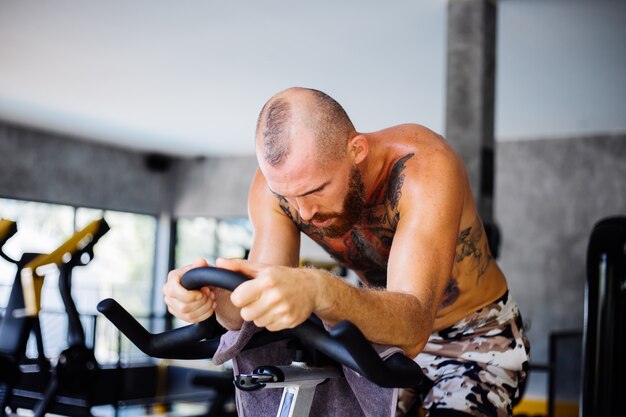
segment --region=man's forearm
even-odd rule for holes
[[[318,284],[315,314],[327,323],[333,325],[342,320],[349,320],[359,328],[368,340],[381,344],[398,346],[405,350],[406,356],[415,356],[423,347],[431,332],[432,324],[431,315],[415,296],[409,294],[382,290],[362,289],[351,286],[329,273],[314,270],[314,278]]]
[[[217,321],[225,328],[228,330],[239,330],[243,324],[243,320],[240,314],[240,309],[232,304],[230,297],[231,292],[223,289],[215,288],[213,290],[216,294],[216,304],[217,302],[216,315]]]

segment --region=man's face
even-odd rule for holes
[[[350,172],[347,192],[344,198],[341,211],[328,213],[318,212],[311,218],[310,223],[320,231],[325,236],[331,238],[337,238],[342,236],[350,230],[361,218],[362,211],[364,204],[364,187],[359,170],[353,166]]]
[[[302,224],[314,228],[328,238],[341,237],[347,232],[360,220],[364,203],[364,186],[359,170],[348,157],[325,163],[318,163],[319,155],[313,137],[308,140],[300,140],[298,146],[293,149],[283,165],[271,167],[263,157],[263,148],[257,146],[257,160],[270,189],[278,198],[287,201],[298,213]],[[257,139],[257,145],[262,142]]]
[[[364,203],[364,187],[359,170],[347,160],[334,162],[326,166],[312,163],[312,158],[308,157],[296,158],[288,161],[287,165],[279,168],[272,168],[260,161],[261,167],[270,189],[277,198],[286,200],[298,213],[300,222],[321,232],[325,237],[334,238],[343,236],[348,231],[360,220]]]

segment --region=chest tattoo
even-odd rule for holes
[[[385,287],[387,282],[387,268],[389,256],[396,229],[400,219],[399,204],[405,179],[406,162],[413,157],[415,153],[409,153],[395,162],[386,179],[377,186],[371,196],[364,203],[360,221],[341,237],[329,238],[318,228],[307,222],[303,221],[299,214],[284,197],[278,196],[280,208],[299,230],[315,241],[337,261],[356,272],[368,285],[376,287]],[[485,274],[492,258],[480,219],[477,215],[475,220],[471,226],[464,229],[458,235],[452,272],[443,294],[440,307],[446,307],[454,304],[461,294],[459,281],[468,277],[478,283]]]
[[[406,163],[415,153],[409,153],[396,161],[392,167],[386,180],[377,187],[370,198],[364,203],[360,221],[341,237],[332,239],[328,238],[318,229],[311,224],[303,221],[296,210],[289,204],[285,198],[279,198],[279,204],[281,209],[294,223],[299,229],[323,247],[333,258],[359,274],[372,286],[386,286],[386,281],[388,258],[396,228],[400,218],[399,207],[398,207],[405,178]]]

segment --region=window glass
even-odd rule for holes
[[[247,258],[247,255],[252,245],[252,239],[253,237],[251,224],[248,219],[243,218],[241,219],[223,219],[219,221],[217,227],[218,249],[217,255],[220,257],[231,258]]]
[[[147,329],[151,326],[146,318],[150,316],[151,310],[156,230],[157,225],[156,218],[152,216],[112,211],[107,211],[79,208],[76,214],[77,229],[81,229],[94,220],[104,217],[110,229],[98,242],[94,248],[94,258],[88,265],[75,269],[72,277],[74,298],[79,311],[87,317],[96,316],[98,322],[82,320],[87,333],[93,334],[93,325],[96,329],[95,357],[102,363],[107,363],[120,361],[125,363],[146,360],[125,337],[119,338],[117,329],[102,316],[98,316],[96,309],[97,303],[106,298],[113,298],[141,322]]]
[[[0,218],[8,219],[17,223],[18,231],[3,247],[4,253],[15,260],[19,260],[23,253],[29,252],[34,253],[49,253],[55,249],[73,234],[74,214],[74,208],[69,206],[48,204],[7,199],[0,199]],[[16,269],[13,265],[0,258],[0,306],[5,307],[15,278]],[[57,308],[61,306],[58,291],[54,291],[56,283],[56,278],[53,273],[49,281],[47,276],[44,282],[43,301]]]
[[[198,218],[183,218],[177,220],[175,256],[175,266],[179,267],[190,264],[199,257],[206,259],[210,264],[214,264],[217,257],[236,258],[246,258],[248,252],[251,247],[253,237],[251,224],[247,218],[220,219],[196,217]],[[179,327],[188,324],[176,319],[174,319],[174,327]]]
[[[72,282],[76,297],[76,304],[80,312],[96,314],[96,304],[104,298],[114,298],[134,315],[148,315],[151,310],[152,289],[156,230],[156,218],[152,216],[112,211],[103,212],[98,210],[79,208],[76,213],[76,226],[80,230],[94,220],[104,217],[110,229],[94,246],[94,259],[85,266],[76,268],[73,273]]]
[[[180,267],[191,263],[200,256],[213,265],[217,257],[236,258],[245,258],[252,244],[252,228],[249,220],[244,218],[228,219],[219,219],[198,217],[187,219],[177,219],[176,266]]]
[[[155,243],[157,222],[155,217],[130,213],[81,208],[6,199],[0,199],[0,218],[6,218],[17,222],[18,231],[3,248],[5,253],[14,259],[19,259],[24,252],[49,253],[91,222],[104,217],[111,229],[94,245],[94,259],[85,266],[73,268],[71,282],[72,298],[78,309],[85,332],[87,346],[95,346],[96,356],[101,363],[121,361],[125,362],[134,361],[139,356],[144,360],[125,338],[120,338],[115,328],[95,310],[97,303],[105,298],[114,298],[148,327],[147,319],[151,312]],[[64,305],[58,289],[59,275],[57,268],[47,268],[42,295],[42,310],[40,318],[46,356],[53,357],[67,347],[67,319]],[[15,266],[0,258],[0,309],[6,306],[15,276]],[[31,337],[26,355],[32,357],[37,354],[34,342]]]

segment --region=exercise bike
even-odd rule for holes
[[[295,361],[290,366],[259,366],[251,373],[235,375],[234,383],[238,389],[248,391],[275,388],[284,389],[276,416],[281,417],[305,417],[309,415],[316,388],[327,380],[343,377],[342,366],[354,371],[380,387],[393,388],[412,388],[424,393],[429,382],[415,362],[400,352],[394,353],[383,360],[355,325],[343,320],[327,332],[318,320],[313,316],[295,328],[276,332],[264,330],[254,334],[244,349],[251,349],[286,339],[296,341],[298,345]],[[216,352],[219,344],[219,339],[207,339],[212,332],[215,325],[213,316],[207,321],[152,335],[112,298],[99,302],[97,309],[103,314],[142,351],[150,356],[161,358],[188,359],[212,358]],[[249,278],[236,272],[210,267],[192,269],[182,277],[181,284],[187,289],[196,289],[206,286],[213,286],[232,291]],[[302,364],[310,357],[302,358],[302,352],[312,352],[322,357],[323,367]]]
[[[93,257],[93,247],[110,228],[102,218],[91,223],[73,236],[52,252],[48,254],[26,253],[17,262],[2,252],[2,257],[17,265],[17,272],[3,319],[0,325],[0,363],[2,363],[3,375],[0,380],[4,393],[0,406],[0,415],[4,414],[7,405],[14,409],[19,407],[32,408],[36,417],[40,417],[52,408],[62,412],[63,399],[55,399],[58,392],[72,391],[78,392],[91,385],[91,375],[98,367],[92,349],[86,346],[84,333],[76,307],[71,297],[71,272],[74,267],[87,264]],[[49,265],[55,265],[59,271],[59,289],[66,313],[68,324],[68,347],[58,357],[55,363],[51,363],[45,356],[39,316],[41,309],[41,297],[45,275],[40,269]],[[35,334],[38,356],[34,363],[26,357],[26,345],[31,332]],[[81,408],[71,405],[67,405],[72,410]],[[76,410],[76,414],[84,414]]]
[[[16,264],[18,269],[4,317],[0,323],[0,416],[4,415],[7,407],[14,411],[21,408],[33,410],[34,417],[41,417],[48,413],[79,417],[90,416],[92,407],[104,405],[130,407],[162,407],[176,401],[194,401],[212,399],[212,406],[206,417],[217,416],[222,407],[226,407],[234,389],[224,374],[214,375],[209,372],[202,372],[202,377],[212,383],[210,387],[194,387],[189,380],[193,371],[180,367],[148,363],[126,366],[118,364],[98,364],[92,347],[88,346],[83,326],[71,293],[72,272],[75,267],[85,265],[94,258],[94,246],[110,228],[104,219],[94,221],[71,237],[58,248],[49,254],[23,254],[21,261],[15,261],[2,254],[5,259]],[[50,265],[59,270],[59,289],[67,321],[67,347],[53,360],[46,359],[39,320],[43,282]],[[34,360],[26,358],[26,347],[31,332],[36,336],[38,357]],[[0,242],[8,240],[10,232],[15,233],[15,223],[2,221],[0,225]],[[166,377],[175,382],[172,387],[162,384]]]
[[[17,226],[15,222],[1,218],[0,223],[0,257],[12,264],[16,265],[17,271],[9,297],[8,303],[4,310],[4,314],[0,320],[0,416],[4,416],[6,406],[10,403],[15,385],[19,382],[21,373],[20,367],[27,363],[39,370],[49,370],[50,364],[44,354],[42,334],[38,316],[29,317],[24,314],[24,300],[22,287],[20,279],[21,271],[24,267],[43,254],[31,253],[24,253],[19,260],[15,260],[8,256],[2,249],[4,245],[11,237],[17,233]],[[25,355],[27,342],[31,332],[34,334],[38,353],[38,357],[33,360],[28,360]]]

